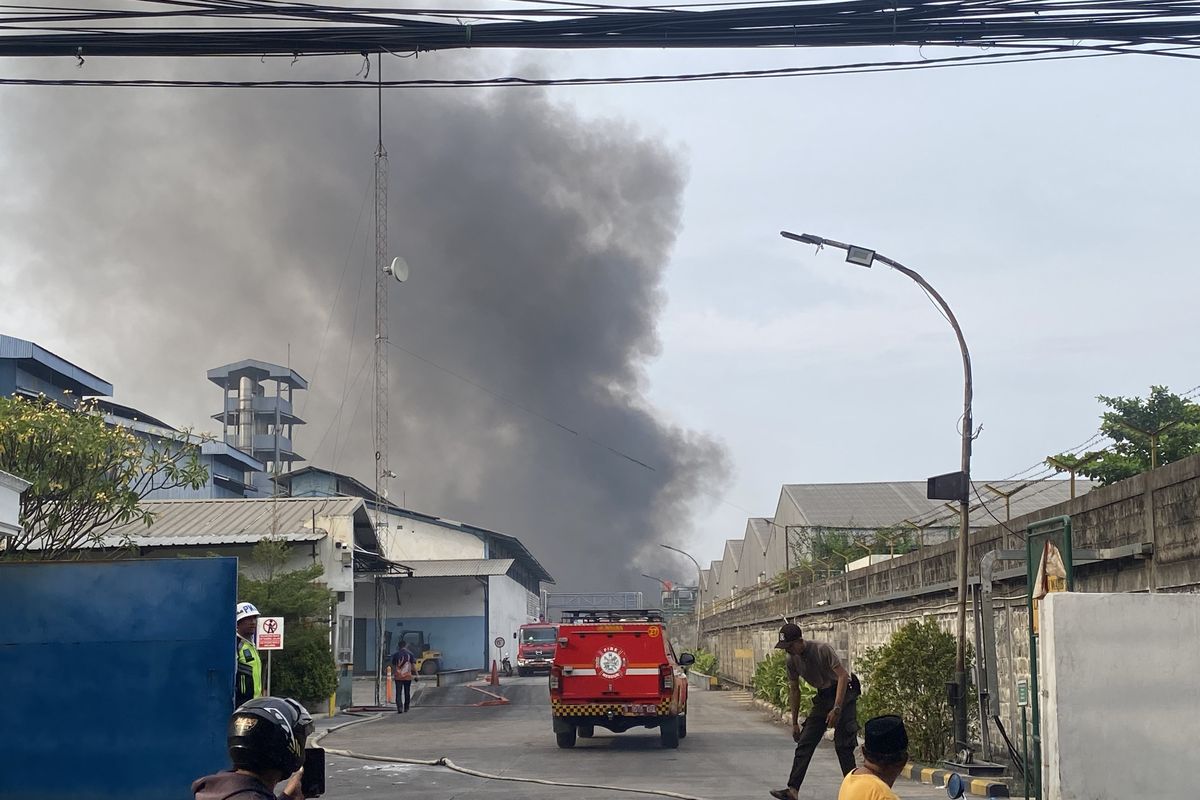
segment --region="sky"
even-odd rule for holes
[[[1196,205],[1195,112],[1182,101],[1191,69],[1180,59],[1127,57],[916,72],[643,86],[388,92],[384,136],[391,158],[391,247],[410,261],[414,277],[392,293],[392,432],[393,495],[412,507],[521,536],[566,589],[653,588],[638,572],[689,580],[692,567],[655,547],[672,542],[707,564],[753,515],[772,515],[782,483],[917,480],[957,468],[962,374],[953,332],[912,282],[878,264],[870,271],[779,236],[784,228],[868,246],[917,270],[945,296],[962,324],[974,361],[977,478],[1001,479],[1091,437],[1098,425],[1097,394],[1143,395],[1152,383],[1183,391],[1200,383],[1192,325],[1191,211]],[[119,399],[180,425],[208,426],[219,396],[203,371],[247,356],[291,363],[313,383],[296,449],[370,481],[369,325],[370,183],[375,99],[364,92],[260,92],[1,88],[0,101],[0,330],[34,341],[114,382]],[[388,75],[595,75],[786,66],[919,54],[876,51],[443,53],[384,63]],[[352,75],[361,59],[161,65],[175,74]],[[0,60],[0,74],[72,75],[74,65]],[[145,65],[91,63],[87,73],[148,71]]]

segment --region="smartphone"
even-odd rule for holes
[[[304,771],[302,777],[301,789],[305,798],[313,798],[321,796],[325,791],[325,751],[321,748],[306,748],[303,767]]]

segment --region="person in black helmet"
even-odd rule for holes
[[[195,800],[276,800],[275,789],[280,782],[287,781],[279,798],[286,800],[303,800],[301,781],[306,741],[313,728],[312,718],[301,704],[292,699],[267,697],[251,700],[234,711],[228,727],[227,744],[233,769],[198,779],[192,785]]]

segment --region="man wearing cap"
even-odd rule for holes
[[[838,795],[838,800],[900,800],[891,789],[908,761],[908,739],[902,718],[894,715],[885,715],[872,718],[865,723],[864,743],[863,748],[864,764],[844,776]]]
[[[793,739],[797,744],[787,787],[769,792],[778,800],[795,800],[813,755],[826,729],[834,727],[834,745],[843,775],[855,769],[854,751],[857,746],[856,700],[860,692],[858,681],[849,674],[832,647],[824,643],[804,640],[799,625],[788,623],[781,628],[776,648],[788,653],[787,663],[789,698]],[[809,713],[801,726],[799,721],[800,677],[817,690]]]
[[[250,700],[263,695],[262,670],[262,661],[254,642],[259,614],[257,609],[252,603],[242,602],[236,605],[236,670],[234,708],[237,708]]]

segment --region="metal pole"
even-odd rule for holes
[[[969,544],[969,502],[971,483],[971,465],[973,430],[973,382],[970,356],[960,325],[946,301],[918,273],[886,257],[876,254],[877,259],[914,280],[935,300],[945,314],[955,333],[960,349],[964,372],[963,409],[961,436],[961,471],[965,474],[966,493],[960,502],[960,534],[957,552],[958,592],[957,603],[957,642],[955,668],[955,727],[956,749],[968,748],[967,683],[965,660],[967,629],[966,620]]]
[[[961,469],[966,479],[966,491],[959,504],[960,522],[959,546],[957,552],[958,593],[957,598],[957,648],[956,652],[954,705],[956,750],[967,747],[967,701],[965,664],[967,587],[968,579],[970,468],[973,432],[972,400],[974,395],[970,355],[960,326],[953,312],[942,296],[917,272],[884,255],[853,246],[853,251],[864,251],[870,255],[861,265],[869,267],[873,260],[877,260],[908,277],[918,284],[939,307],[952,327],[959,345],[963,366],[964,380],[961,440]],[[854,256],[851,245],[807,234],[800,235],[784,231],[781,235],[789,239],[819,246],[830,246],[846,251],[849,257]]]
[[[697,594],[699,595],[701,586],[702,570],[698,561],[692,556],[686,552],[678,548],[665,544],[660,544],[661,547],[683,555],[693,562],[697,570]],[[701,622],[700,605],[697,601],[695,614],[696,618],[695,626],[696,646],[698,650],[701,646]]]
[[[272,651],[268,649],[267,654],[267,662],[266,689],[266,696],[271,696],[271,679]]]

